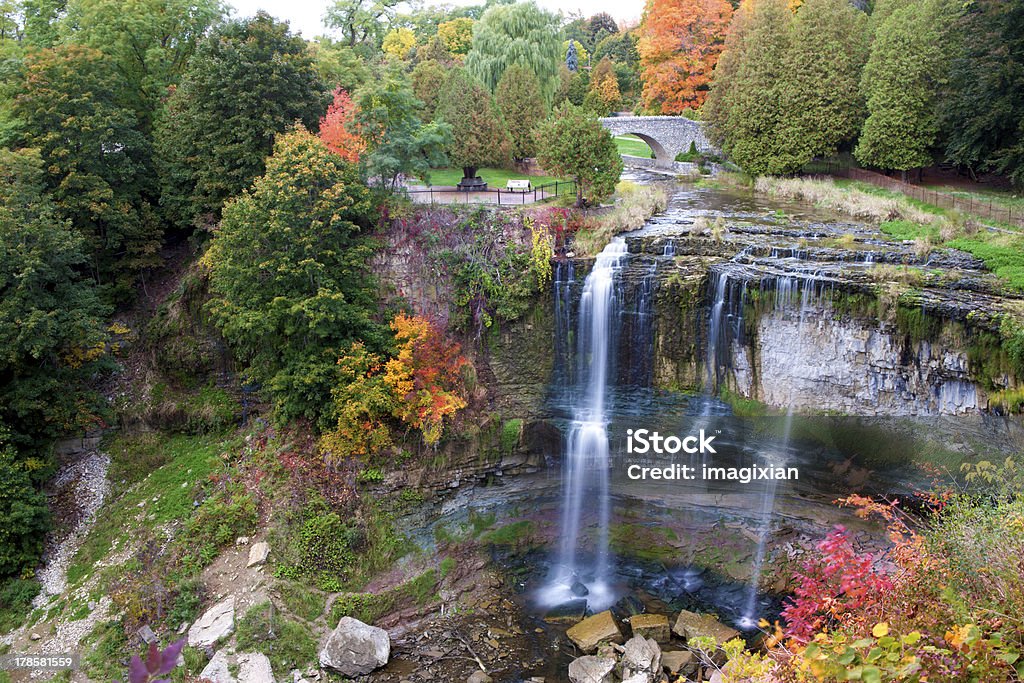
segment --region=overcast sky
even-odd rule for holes
[[[324,32],[321,21],[324,12],[331,0],[228,0],[228,3],[236,9],[236,16],[251,16],[262,8],[276,18],[289,21],[293,30],[301,33],[307,38],[312,38]],[[634,21],[639,19],[643,6],[642,0],[537,0],[540,6],[554,12],[560,11],[566,14],[577,12],[587,16],[602,12],[607,12],[618,20]],[[466,5],[482,4],[481,0],[451,0],[445,3],[427,3],[432,4]]]

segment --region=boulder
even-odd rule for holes
[[[665,643],[669,641],[670,637],[670,630],[668,617],[660,614],[637,614],[628,619],[633,635],[654,640],[659,643]]]
[[[544,617],[544,622],[555,624],[575,624],[581,621],[584,617],[586,613],[587,601],[584,599],[573,599],[554,607],[547,612]]]
[[[692,652],[688,651],[664,651],[662,654],[662,665],[667,672],[671,674],[688,674],[695,666]]]
[[[188,632],[188,646],[193,647],[202,647],[211,646],[220,640],[232,634],[234,630],[235,610],[235,596],[230,596],[207,610],[190,628]]]
[[[390,655],[390,639],[388,633],[382,629],[368,625],[351,617],[343,617],[330,635],[319,655],[320,664],[324,667],[333,669],[348,677],[353,677],[367,674],[387,663]]]
[[[702,637],[710,637],[720,646],[732,639],[740,636],[739,631],[723,624],[713,615],[706,614],[702,615],[683,610],[678,617],[672,630],[675,634],[687,639]]]
[[[238,683],[275,683],[270,661],[263,653],[243,653],[236,656],[239,669],[238,679]]]
[[[572,642],[584,652],[589,653],[594,651],[600,643],[605,642],[623,643],[623,637],[610,611],[606,611],[597,614],[584,619],[569,629],[566,634]]]
[[[256,542],[250,548],[248,558],[247,567],[251,568],[257,566],[264,564],[267,560],[270,550],[269,544],[266,542]]]
[[[482,671],[476,671],[468,678],[466,683],[492,683],[493,679],[489,675]]]
[[[228,656],[225,650],[218,650],[214,655],[200,674],[200,680],[207,681],[210,683],[236,683],[236,680],[230,671],[231,664]]]
[[[640,675],[648,682],[660,678],[662,670],[660,647],[654,640],[636,636],[625,643],[620,663],[622,678],[627,679]]]
[[[570,663],[568,670],[569,680],[573,683],[614,683],[615,679],[613,673],[617,661],[611,657],[583,656]]]
[[[644,613],[646,609],[645,605],[638,599],[630,594],[620,599],[612,608],[613,613],[622,619],[638,614]]]

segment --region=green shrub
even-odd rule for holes
[[[355,556],[354,549],[363,542],[363,534],[359,527],[342,521],[338,513],[330,509],[322,498],[314,498],[297,514],[291,515],[282,527],[275,530],[275,547],[281,547],[280,560],[275,573],[280,577],[293,579],[306,578],[311,579],[324,591],[339,591],[350,578],[354,568]]]
[[[197,568],[205,566],[214,559],[219,549],[234,541],[237,537],[250,533],[257,523],[258,519],[255,501],[242,484],[232,483],[216,491],[201,504],[187,522],[183,541],[187,554],[186,564],[197,563]]]
[[[32,601],[42,588],[37,581],[33,580],[15,578],[7,581],[0,585],[0,633],[6,633],[21,624],[29,612]]]
[[[173,626],[194,621],[197,617],[205,596],[206,591],[201,581],[197,578],[190,578],[177,583],[177,594],[174,599],[168,618],[169,625]]]

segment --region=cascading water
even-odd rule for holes
[[[586,594],[591,610],[608,607],[612,599],[608,583],[610,564],[608,536],[610,510],[609,487],[609,451],[607,402],[620,310],[617,282],[628,253],[625,241],[617,237],[597,256],[592,270],[585,281],[579,305],[576,380],[572,420],[567,437],[563,469],[563,494],[559,562],[542,597],[548,604],[556,604]],[[584,535],[584,517],[591,512],[597,513],[592,556],[584,563],[579,551]]]

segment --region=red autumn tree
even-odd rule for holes
[[[357,106],[349,95],[344,89],[338,88],[334,93],[334,99],[319,125],[319,136],[329,149],[347,161],[356,163],[365,148],[365,141],[357,134],[352,131],[352,124],[357,112]]]
[[[643,85],[642,98],[646,109],[663,114],[678,114],[689,108],[698,109],[704,102],[715,66],[724,46],[724,41],[733,13],[732,5],[727,0],[647,0],[639,35],[638,48]]]

